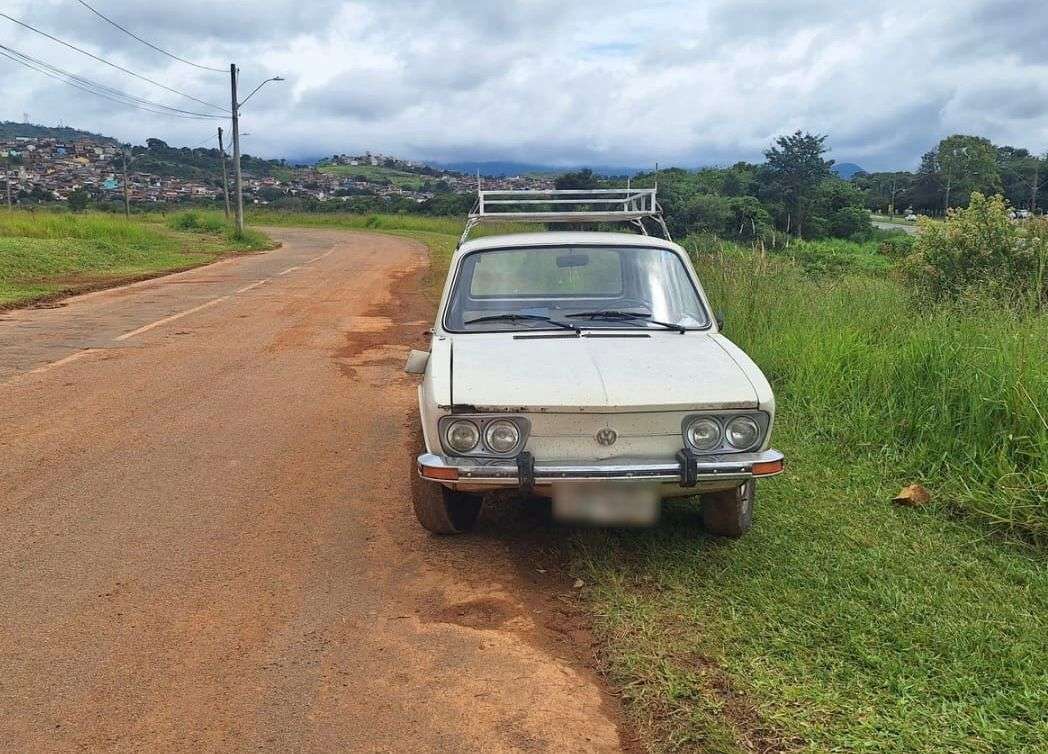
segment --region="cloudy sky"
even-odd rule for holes
[[[913,168],[921,154],[950,132],[972,133],[1042,152],[1048,149],[1048,15],[1043,0],[814,1],[810,0],[345,0],[185,1],[89,0],[90,4],[140,36],[189,60],[223,69],[233,60],[242,67],[242,93],[270,75],[288,79],[268,86],[243,108],[244,150],[257,154],[298,158],[370,150],[429,160],[509,160],[565,165],[725,164],[740,159],[756,159],[774,136],[797,129],[829,134],[833,157],[872,169]],[[209,139],[217,123],[149,114],[100,99],[0,58],[0,119],[69,124],[140,143],[150,135],[190,147]],[[228,103],[228,77],[170,60],[106,24],[75,0],[8,0],[1,11],[162,83],[219,106]],[[0,18],[0,44],[145,99],[197,111],[209,109],[114,70]]]

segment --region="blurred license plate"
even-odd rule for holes
[[[648,526],[657,523],[660,507],[656,486],[640,483],[562,483],[553,486],[553,516],[560,521],[606,526]]]

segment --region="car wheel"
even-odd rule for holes
[[[709,533],[717,536],[738,538],[751,529],[755,496],[755,481],[751,479],[741,486],[731,490],[704,494],[701,498],[704,527]]]
[[[456,491],[430,483],[423,483],[417,487],[413,496],[413,505],[416,518],[423,527],[432,533],[446,535],[463,533],[472,529],[479,515],[482,503],[481,496]]]

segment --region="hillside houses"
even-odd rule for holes
[[[336,155],[320,165],[367,166],[371,173],[357,174],[307,167],[282,167],[277,175],[254,175],[244,170],[245,202],[265,205],[284,197],[323,202],[347,202],[356,197],[366,196],[422,203],[441,193],[471,193],[477,189],[477,177],[440,170],[414,162],[380,154],[367,153],[358,156]],[[63,140],[52,137],[0,137],[0,157],[6,165],[15,201],[65,201],[74,190],[83,189],[95,200],[123,201],[122,148],[117,142],[100,137]],[[157,204],[223,200],[219,168],[218,150],[178,150],[157,141],[157,147],[174,154],[187,153],[194,155],[192,171],[197,178],[173,177],[150,172],[138,158],[153,155],[152,147],[135,148],[128,175],[128,197],[133,204]],[[483,186],[492,189],[550,189],[553,183],[546,178],[526,177],[484,178]],[[209,175],[199,167],[214,162],[214,172]],[[390,172],[407,180],[389,180]]]

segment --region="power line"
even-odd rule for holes
[[[226,112],[228,109],[199,99],[193,96],[172,88],[117,64],[113,63],[90,52],[12,17],[0,11],[0,16],[36,33],[76,51],[106,65],[173,93],[209,107]]]
[[[142,110],[167,116],[199,120],[224,120],[222,116],[209,113],[201,113],[175,108],[138,97],[76,75],[6,46],[0,44],[0,55],[33,70],[72,86],[104,98]]]
[[[164,114],[219,120],[225,118],[211,113],[200,113],[186,110],[144,99],[69,72],[9,47],[0,44],[0,50],[5,50],[12,55],[4,55],[35,70],[96,94],[128,104],[141,104]]]
[[[226,73],[226,69],[220,69],[198,64],[180,57],[159,47],[140,37],[118,23],[107,17],[83,0],[76,0],[82,5],[98,17],[136,40],[156,51],[173,59],[199,69],[221,73]]]

